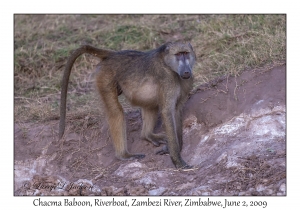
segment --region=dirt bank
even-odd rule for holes
[[[15,195],[286,195],[286,84],[286,67],[283,65],[272,68],[257,69],[243,72],[239,77],[222,77],[202,86],[191,96],[184,109],[184,142],[182,155],[186,162],[194,166],[193,170],[181,171],[175,169],[169,156],[154,155],[158,148],[140,139],[140,134],[142,122],[139,111],[128,112],[126,116],[128,129],[128,146],[130,151],[143,153],[147,155],[143,160],[127,161],[120,161],[115,158],[112,144],[109,137],[106,123],[91,127],[86,133],[69,132],[63,141],[57,140],[58,121],[51,121],[43,124],[25,123],[15,124],[14,152],[15,162]],[[161,121],[157,126],[157,130],[161,130]]]

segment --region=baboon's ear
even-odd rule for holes
[[[194,51],[192,45],[189,43],[188,42],[189,47]]]
[[[170,49],[170,46],[168,45],[167,44],[164,50],[165,53],[168,54]]]
[[[164,47],[164,51],[167,55],[170,51],[170,49],[172,45],[172,42],[168,42],[164,44],[165,48]]]

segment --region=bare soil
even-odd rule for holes
[[[147,154],[143,160],[121,161],[115,158],[114,151],[109,135],[107,124],[97,119],[89,119],[90,124],[85,125],[88,129],[84,133],[68,132],[63,140],[58,140],[58,119],[42,123],[16,123],[14,129],[15,195],[286,195],[286,113],[285,109],[286,101],[286,69],[285,65],[273,67],[248,70],[237,77],[224,76],[199,87],[191,96],[184,109],[183,134],[184,143],[182,153],[183,159],[195,168],[188,170],[179,170],[175,169],[168,155],[155,155],[158,148],[140,138],[142,123],[140,112],[137,110],[126,113],[128,140],[128,147],[131,152]],[[162,130],[162,123],[159,119],[156,128],[156,132]]]

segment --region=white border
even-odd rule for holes
[[[121,13],[146,13],[150,14],[157,13],[276,13],[287,14],[287,123],[287,197],[253,197],[257,200],[268,200],[268,207],[265,209],[282,209],[288,206],[295,210],[300,204],[298,203],[299,183],[299,156],[300,152],[299,144],[300,140],[296,132],[299,126],[300,94],[299,55],[300,48],[299,43],[300,38],[299,29],[300,17],[296,1],[287,2],[285,1],[257,0],[247,1],[206,1],[164,1],[160,0],[142,1],[80,1],[36,1],[29,0],[25,1],[10,1],[9,3],[3,2],[1,7],[1,31],[0,35],[1,47],[1,89],[2,95],[1,110],[1,153],[1,182],[0,186],[1,200],[1,206],[6,207],[33,207],[32,202],[35,197],[29,197],[25,198],[13,196],[13,14],[16,13]],[[251,200],[251,197],[228,197],[237,200]],[[57,197],[53,197],[54,200],[63,198]],[[226,197],[219,197],[222,200]],[[35,207],[35,209],[40,209],[40,207]],[[173,200],[177,197],[171,197]]]

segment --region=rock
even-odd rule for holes
[[[159,188],[151,190],[148,192],[150,196],[151,195],[158,196],[163,194],[166,190],[167,189],[163,187],[159,187]]]
[[[261,184],[259,184],[258,186],[257,184],[256,191],[260,192],[264,190],[265,190],[265,186],[264,186]]]
[[[287,191],[286,190],[286,184],[284,183],[280,185],[279,190],[283,192]]]
[[[147,167],[146,165],[139,162],[135,162],[127,164],[123,164],[113,173],[116,174],[116,175],[121,177],[125,176],[129,176],[134,179],[138,178],[139,177],[144,173],[144,169],[148,168]]]
[[[271,189],[267,189],[263,192],[267,195],[273,195],[274,191]]]
[[[155,171],[153,172],[149,172],[145,174],[144,175],[142,178],[137,181],[138,183],[143,184],[146,186],[155,186],[159,185],[163,183],[163,184],[167,184],[169,183],[169,179],[168,181],[166,173],[159,171]],[[165,180],[161,183],[160,182],[161,180]]]

